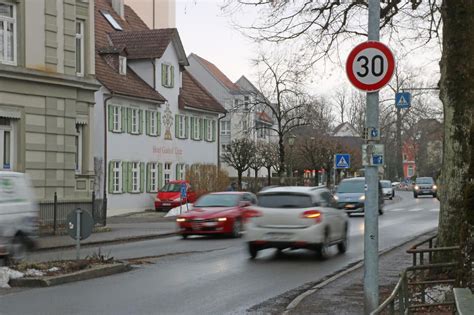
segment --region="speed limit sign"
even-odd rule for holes
[[[358,45],[352,50],[347,59],[346,66],[346,73],[351,83],[358,89],[368,92],[374,92],[379,90],[389,83],[394,72],[395,64],[395,59],[390,49],[382,43],[377,41],[368,41]]]

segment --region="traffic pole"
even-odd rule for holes
[[[371,311],[375,310],[378,305],[379,300],[378,283],[378,207],[378,165],[371,165],[373,161],[369,161],[365,167],[365,175],[367,187],[365,203],[365,221],[364,244],[364,306],[365,314],[370,314]],[[380,33],[380,0],[369,0],[368,31],[368,40],[379,41]],[[379,92],[367,92],[366,115],[366,128],[379,128]],[[369,147],[377,142],[376,141],[368,140]],[[368,159],[372,157],[367,153]]]

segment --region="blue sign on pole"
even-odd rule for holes
[[[350,167],[350,154],[336,154],[335,157],[335,168],[338,169],[349,169]]]
[[[410,107],[411,105],[411,94],[408,92],[398,92],[400,93],[396,93],[395,100],[395,102],[396,108],[405,109]]]
[[[181,197],[182,199],[186,198],[187,194],[187,186],[184,182],[182,185],[181,183],[181,191],[180,189]]]

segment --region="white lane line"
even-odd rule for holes
[[[421,208],[414,208],[409,210],[410,212],[414,212],[424,210]]]
[[[429,211],[438,212],[441,210],[438,208],[432,208],[434,209],[430,209]]]
[[[395,211],[393,212],[399,211],[403,211],[408,209],[402,208],[396,208],[394,209],[387,209],[387,211]]]

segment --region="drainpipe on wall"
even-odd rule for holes
[[[107,151],[107,142],[108,126],[107,121],[108,123],[108,117],[107,104],[110,99],[115,95],[111,91],[111,95],[105,98],[104,101],[104,174],[103,179],[104,177],[103,186],[103,204],[105,215],[104,221],[104,225],[106,225],[107,217],[107,174],[108,170]]]
[[[220,123],[222,119],[226,117],[227,113],[226,114],[225,112],[223,116],[218,118],[217,129],[217,164],[218,170],[219,172],[221,167],[220,156],[220,135],[221,137],[220,130]]]

